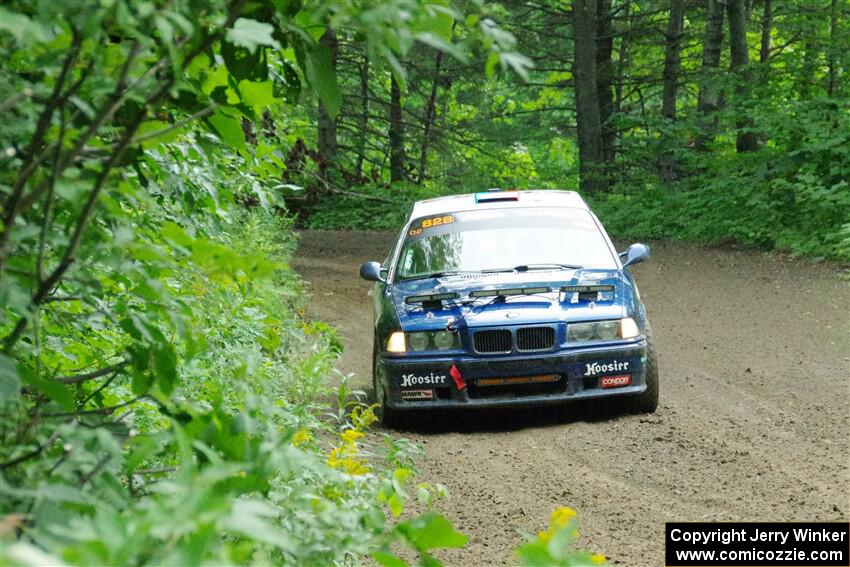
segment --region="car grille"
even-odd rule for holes
[[[555,330],[551,327],[523,327],[516,330],[516,349],[521,352],[543,351],[551,349],[555,343]],[[476,352],[485,354],[498,353],[510,353],[513,349],[513,337],[511,331],[506,329],[486,330],[475,332],[473,336],[474,347]]]
[[[487,330],[483,331],[479,331],[474,334],[474,346],[476,351],[480,353],[506,353],[512,351],[512,339],[510,330]]]
[[[553,328],[549,327],[527,327],[518,329],[516,336],[517,348],[520,351],[532,351],[549,350],[554,345],[555,339],[555,333]]]

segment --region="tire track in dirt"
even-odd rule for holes
[[[838,278],[835,267],[788,259],[784,256],[661,243],[653,246],[653,260],[634,269],[655,330],[661,370],[661,400],[658,412],[650,416],[621,416],[601,404],[520,411],[440,413],[428,418],[425,427],[399,434],[420,442],[428,452],[419,465],[420,479],[447,484],[452,496],[440,508],[472,540],[466,548],[439,555],[448,565],[511,565],[513,548],[521,541],[520,532],[534,533],[545,527],[551,509],[565,504],[578,509],[582,522],[582,547],[607,554],[612,562],[632,566],[662,566],[664,521],[732,521],[849,520],[850,509],[850,287]],[[293,264],[313,289],[312,315],[339,328],[346,349],[339,363],[340,370],[356,374],[355,386],[369,390],[371,382],[372,303],[367,294],[371,286],[356,276],[362,261],[384,259],[396,235],[388,233],[307,231]]]

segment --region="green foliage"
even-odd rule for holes
[[[842,260],[850,260],[850,188],[847,181],[850,177],[850,122],[847,104],[830,99],[790,102],[781,114],[760,116],[760,122],[773,133],[771,143],[756,152],[737,154],[732,151],[721,153],[693,153],[683,149],[673,154],[681,166],[695,172],[666,187],[650,177],[641,185],[622,184],[610,194],[591,200],[602,221],[615,235],[626,238],[679,238],[705,243],[737,243],[769,250],[784,250],[795,254]]]
[[[664,35],[645,31],[666,29],[670,5],[650,2],[612,3],[609,21],[600,13],[600,21],[611,26],[610,88],[599,90],[600,107],[610,103],[610,116],[602,116],[612,140],[605,167],[611,191],[588,197],[616,236],[678,238],[707,243],[732,243],[842,261],[850,259],[847,154],[850,52],[844,48],[850,38],[847,0],[837,0],[823,10],[813,10],[810,4],[793,0],[774,10],[763,30],[765,3],[755,5],[747,20],[751,64],[732,73],[728,47],[721,48],[719,68],[709,72],[701,68],[708,13],[703,4],[686,10],[677,83],[675,121],[661,114],[667,44]],[[404,121],[405,178],[425,188],[423,195],[468,193],[493,187],[577,189],[579,185],[570,5],[547,2],[533,6],[508,1],[500,5],[486,5],[453,30],[453,38],[467,48],[463,59],[452,59],[427,49],[407,60],[407,89],[401,102]],[[340,45],[339,86],[347,103],[340,111],[338,131],[339,150],[332,160],[331,184],[346,191],[375,195],[389,177],[388,74],[356,40]],[[396,228],[415,193],[402,186],[387,205],[334,192],[322,193],[303,211],[308,227]],[[528,56],[536,65],[513,73],[490,73],[485,79],[471,70],[502,68],[490,51],[477,48],[475,39],[487,42],[496,38]],[[707,83],[722,104],[708,116],[698,109],[699,91]],[[758,151],[737,153],[736,136],[741,133],[755,133]],[[490,35],[486,22],[499,21],[500,30]],[[757,55],[762,39],[769,39],[770,49]]]
[[[356,194],[347,195],[343,194],[333,195],[323,199],[314,206],[309,217],[309,227],[315,229],[398,230],[405,220],[415,201],[435,197],[441,194],[440,188],[416,185],[411,183],[400,182],[389,186],[372,184],[361,187]]]

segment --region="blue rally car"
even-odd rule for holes
[[[375,311],[373,369],[375,394],[385,423],[390,425],[406,410],[534,405],[607,397],[622,397],[633,412],[655,412],[658,400],[658,373],[650,326],[634,280],[627,267],[650,258],[645,244],[633,244],[619,255],[599,221],[576,192],[547,190],[543,191],[493,191],[418,201],[385,263],[367,262],[360,269],[361,278],[376,282],[373,292]]]

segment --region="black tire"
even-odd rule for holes
[[[374,400],[378,405],[379,423],[385,428],[392,429],[398,427],[401,422],[399,412],[386,406],[386,393],[378,381],[377,363],[378,359],[377,346],[373,350],[373,386]],[[374,343],[377,345],[377,341]]]
[[[643,393],[633,397],[629,408],[632,413],[645,414],[654,413],[657,409],[659,397],[659,382],[657,356],[651,326],[647,320],[646,327],[647,353],[647,358],[645,378],[647,389]]]

